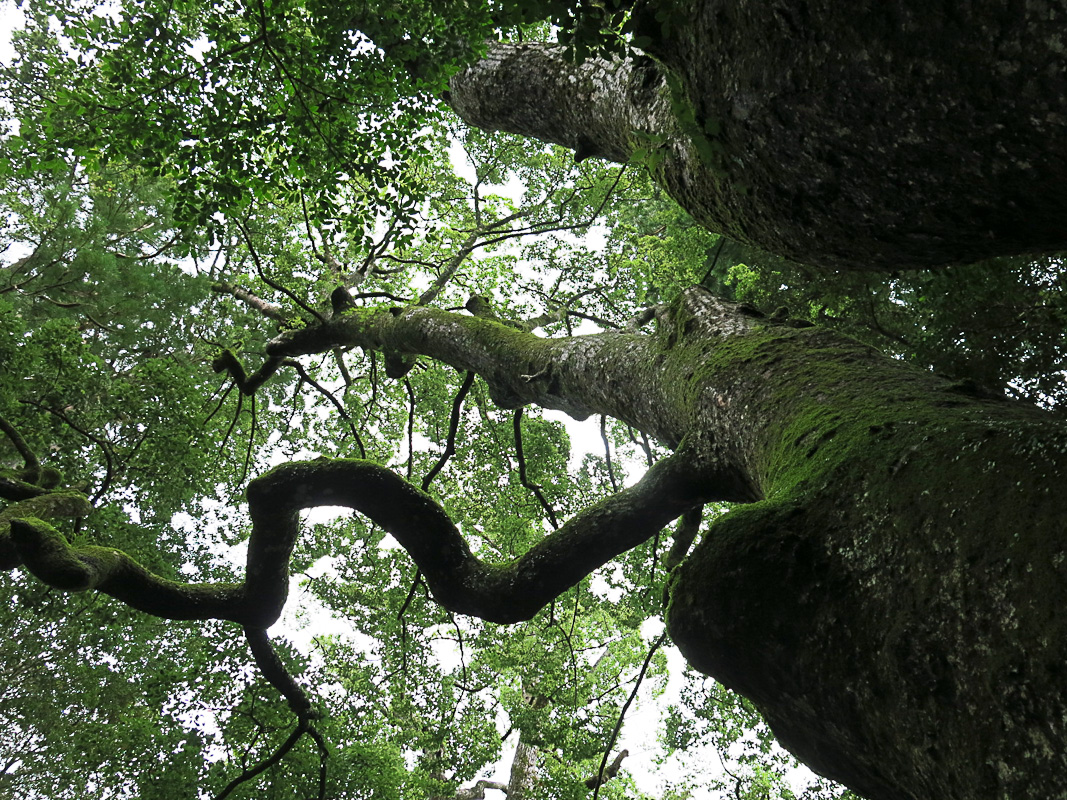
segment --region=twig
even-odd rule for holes
[[[234,221],[240,231],[255,265],[260,278],[272,288],[286,295],[301,308],[313,316],[321,323],[326,323],[325,318],[313,308],[303,301],[287,288],[267,277],[248,230],[240,220]]]
[[[609,480],[611,484],[613,492],[619,492],[619,487],[614,472],[610,444],[607,432],[606,423],[607,418],[606,415],[601,415],[600,422],[600,430],[605,449],[605,454],[606,464]]]
[[[522,443],[521,422],[523,411],[521,407],[513,414],[513,424],[515,445],[519,471],[519,476],[521,484],[535,495],[548,516],[554,530],[559,528],[558,520],[551,505],[543,495],[541,486],[530,481],[527,475],[526,464]]]
[[[94,506],[104,494],[109,490],[114,474],[114,462],[111,444],[105,440],[98,437],[77,425],[63,412],[31,400],[21,400],[21,402],[47,412],[59,418],[72,429],[90,441],[94,443],[100,448],[105,460],[105,476],[98,491],[89,499]]]
[[[341,418],[347,423],[361,453],[361,458],[366,458],[366,449],[351,417],[338,399],[328,390],[310,376],[298,361],[288,359],[282,364],[293,368],[298,372],[302,381],[308,383],[331,402],[337,410]]]
[[[649,650],[640,671],[633,689],[621,711],[609,741],[608,746],[605,750],[597,776],[592,800],[597,800],[600,788],[603,784],[608,757],[615,744],[625,716],[637,693],[643,680],[654,654],[667,638],[667,632],[664,631]]]
[[[474,371],[468,371],[464,380],[454,400],[450,420],[450,424],[445,449],[437,463],[424,478],[421,487],[424,492],[428,491],[430,484],[445,465],[450,457],[455,454],[455,441],[459,425],[463,402],[473,384],[475,376]]]

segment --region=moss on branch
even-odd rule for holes
[[[244,583],[199,584],[174,582],[152,573],[122,551],[104,547],[70,545],[59,531],[40,519],[26,516],[11,521],[12,540],[20,561],[43,582],[66,591],[98,590],[148,614],[171,619],[222,619],[263,630],[279,618],[287,596],[290,558],[300,529],[298,512],[318,505],[346,506],[364,514],[395,537],[417,563],[437,601],[451,610],[506,624],[530,618],[543,606],[610,559],[650,538],[673,518],[712,498],[690,455],[681,452],[656,464],[640,482],[584,510],[512,563],[492,566],[477,559],[445,511],[428,495],[383,466],[363,460],[320,460],[283,464],[248,484],[249,512],[253,522]]]

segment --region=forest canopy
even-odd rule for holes
[[[933,272],[841,271],[800,264],[700,225],[659,186],[650,151],[621,164],[464,124],[446,104],[448,79],[487,52],[488,42],[561,42],[572,61],[625,57],[640,37],[630,3],[145,2],[108,4],[46,0],[24,5],[0,86],[7,121],[0,149],[3,254],[0,263],[0,551],[5,599],[0,797],[184,797],[475,798],[505,791],[513,798],[838,798],[847,788],[797,769],[749,700],[681,663],[663,626],[673,573],[716,521],[772,494],[771,468],[716,449],[695,429],[680,365],[661,386],[646,367],[719,313],[730,335],[757,337],[756,348],[823,333],[863,356],[913,365],[923,391],[936,372],[965,411],[993,402],[1062,423],[1064,290],[1060,255],[1002,257]],[[648,753],[627,752],[627,714],[635,698],[663,712]],[[816,762],[815,767],[864,790],[876,782]],[[579,443],[560,412],[589,420]],[[730,393],[700,398],[728,415]],[[647,775],[655,758],[675,764],[654,781]]]

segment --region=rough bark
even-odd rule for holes
[[[508,800],[537,800],[537,782],[539,771],[539,752],[537,747],[529,742],[520,729],[518,742],[510,773],[507,792]]]
[[[1067,624],[1059,614],[1067,579],[1058,484],[1067,467],[1067,425],[1034,407],[973,397],[967,389],[885,358],[863,345],[816,328],[793,328],[754,320],[695,290],[661,318],[656,336],[611,334],[552,343],[489,322],[416,309],[399,312],[382,328],[355,314],[337,320],[324,341],[311,343],[328,328],[288,334],[274,345],[277,356],[326,347],[330,341],[425,353],[486,376],[502,399],[616,415],[685,450],[701,480],[723,481],[733,495],[759,499],[720,520],[675,575],[670,612],[670,633],[693,664],[754,699],[786,745],[817,770],[875,799],[1056,797],[1067,793]]]
[[[10,521],[16,550],[35,573],[61,588],[101,588],[151,613],[180,618],[215,616],[262,628],[279,611],[300,507],[351,504],[391,532],[419,564],[436,599],[453,610],[503,621],[523,617],[608,557],[649,537],[669,520],[715,497],[747,502],[719,519],[673,575],[668,623],[671,636],[694,665],[755,700],[785,745],[815,769],[876,800],[1042,799],[1067,796],[1067,620],[1060,611],[1067,593],[1067,543],[1063,536],[1061,482],[1067,471],[1067,421],[1027,405],[974,397],[967,389],[884,357],[864,345],[825,330],[755,319],[699,290],[691,290],[658,317],[654,334],[615,333],[553,342],[491,320],[417,308],[370,311],[348,309],[326,323],[282,335],[269,346],[272,360],[357,344],[403,357],[427,355],[484,376],[504,404],[535,402],[580,413],[611,413],[677,447],[641,483],[577,516],[513,565],[489,566],[475,560],[444,513],[431,499],[376,464],[326,460],[278,467],[249,486],[253,530],[246,583],[211,588],[150,581],[113,549],[68,546],[45,524],[32,518]]]
[[[1066,249],[1067,109],[1067,0],[871,0],[857,4],[820,0],[662,0],[637,4],[638,39],[648,54],[623,62],[570,65],[558,50],[538,45],[493,45],[486,59],[452,80],[450,105],[472,125],[523,134],[576,149],[576,154],[625,161],[639,148],[652,149],[655,176],[679,203],[710,229],[804,263],[834,268],[887,269],[936,266],[1014,254]]]

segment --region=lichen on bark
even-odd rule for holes
[[[655,143],[655,176],[683,207],[708,228],[799,262],[831,268],[888,269],[937,266],[1023,253],[1054,252],[1067,248],[1062,220],[1067,211],[1061,186],[1067,175],[1067,73],[1065,69],[1067,2],[900,0],[846,4],[824,0],[804,2],[739,0],[660,0],[636,4],[634,23],[644,54],[626,60],[570,65],[559,47],[495,44],[485,59],[453,79],[449,97],[454,110],[473,126],[516,133],[571,147],[582,154],[622,161]]]
[[[523,619],[607,560],[652,536],[671,520],[714,499],[743,503],[716,521],[673,575],[668,620],[670,634],[693,665],[752,698],[785,744],[812,767],[876,800],[1054,797],[1067,793],[1067,624],[1060,613],[1067,573],[1059,481],[1067,471],[1067,423],[1030,405],[986,398],[829,331],[756,317],[695,287],[659,313],[653,334],[614,333],[546,340],[493,320],[428,309],[354,309],[309,328],[282,334],[268,346],[270,361],[355,345],[412,358],[428,356],[482,375],[508,404],[537,403],[574,412],[612,414],[676,449],[633,486],[578,514],[510,565],[477,561],[446,514],[430,497],[377,463],[328,459],[283,465],[251,482],[248,493],[253,529],[244,584],[194,586],[160,581],[119,551],[70,546],[46,524],[28,517],[12,521],[13,539],[28,566],[48,582],[54,565],[62,588],[99,588],[146,612],[179,619],[217,617],[262,630],[276,618],[283,604],[300,509],[320,504],[352,506],[392,534],[420,566],[437,601],[453,610],[501,622]],[[82,562],[86,578],[69,578]]]

